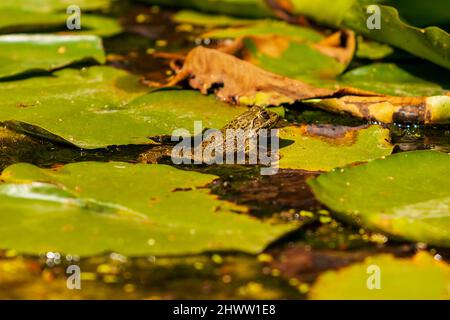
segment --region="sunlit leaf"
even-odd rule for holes
[[[14,122],[19,129],[48,138],[66,141],[79,147],[90,149],[101,148],[113,145],[142,144],[150,143],[149,137],[163,135],[171,135],[173,130],[184,128],[193,132],[194,121],[203,121],[203,128],[220,128],[240,113],[244,112],[247,108],[231,108],[227,105],[218,101],[213,97],[206,97],[197,92],[176,90],[155,92],[145,95],[150,89],[141,85],[138,78],[124,71],[108,67],[93,67],[80,70],[67,69],[56,72],[54,76],[33,78],[23,80],[0,82],[0,94],[3,98],[0,104],[0,121]]]
[[[280,152],[280,168],[300,169],[311,171],[327,171],[353,163],[367,161],[388,155],[392,152],[393,147],[389,142],[389,131],[378,126],[374,126],[364,129],[356,129],[347,127],[319,125],[309,125],[300,127],[287,127],[280,130],[281,147]]]
[[[0,78],[12,76],[28,72],[43,71],[49,71],[86,60],[90,59],[104,64],[105,58],[101,39],[95,36],[69,36],[25,34],[19,35],[6,35],[0,36]]]
[[[397,238],[443,246],[450,247],[450,183],[447,175],[450,164],[450,155],[432,151],[416,151],[392,155],[383,159],[373,161],[365,165],[338,170],[320,176],[309,182],[317,198],[344,219],[363,226],[369,229],[382,231]]]
[[[44,170],[28,164],[18,164],[5,169],[1,176],[4,183],[0,185],[0,212],[2,223],[0,227],[0,248],[11,248],[24,253],[41,254],[49,251],[69,253],[83,256],[113,251],[128,255],[183,255],[209,251],[239,250],[251,253],[258,253],[273,240],[296,227],[295,224],[271,225],[245,215],[246,209],[218,199],[202,187],[214,180],[216,176],[184,171],[162,165],[132,165],[124,163],[101,163],[85,162],[68,165],[58,170]]]

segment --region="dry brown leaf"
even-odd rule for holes
[[[262,106],[269,105],[291,104],[297,101],[314,98],[320,98],[340,96],[347,94],[366,96],[378,96],[374,93],[352,88],[344,88],[333,90],[314,87],[301,81],[295,80],[268,72],[250,63],[218,50],[198,47],[190,51],[181,70],[167,85],[171,86],[176,85],[186,80],[192,88],[200,90],[204,95],[212,91],[222,100],[231,103]]]
[[[323,54],[331,57],[335,59],[342,64],[347,65],[350,63],[353,58],[356,48],[356,41],[355,32],[348,30],[343,30],[337,32],[317,43],[312,45],[313,49],[314,48]]]

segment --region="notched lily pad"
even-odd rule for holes
[[[103,163],[85,162],[69,165],[57,170],[41,169],[28,164],[16,164],[5,169],[1,176],[4,183],[0,185],[0,214],[3,222],[0,228],[0,248],[11,248],[24,253],[36,254],[53,251],[76,254],[86,256],[112,250],[127,255],[182,255],[211,251],[237,250],[257,254],[269,243],[285,233],[296,228],[296,224],[271,225],[245,215],[246,209],[228,202],[219,200],[202,187],[214,180],[216,176],[184,171],[162,165],[134,165],[123,163]]]
[[[324,174],[315,179],[308,181],[314,193],[319,200],[334,211],[340,217],[346,220],[376,231],[381,231],[395,238],[426,243],[437,246],[450,247],[450,183],[448,177],[448,169],[450,165],[450,154],[431,151],[414,151],[412,152],[396,154],[385,158],[373,161],[365,165],[344,169]]]

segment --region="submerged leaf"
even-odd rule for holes
[[[448,177],[448,169],[450,165],[450,155],[432,151],[415,151],[406,153],[396,154],[381,160],[376,160],[364,165],[324,174],[309,182],[317,198],[343,218],[373,230],[382,231],[397,238],[420,242],[446,247],[450,247],[450,183]]]
[[[280,168],[299,169],[311,171],[328,171],[338,167],[342,167],[352,163],[367,161],[391,154],[393,147],[389,142],[389,130],[376,126],[362,129],[328,125],[307,125],[299,127],[287,127],[280,130],[281,147],[280,152]]]
[[[6,35],[0,36],[0,78],[9,77],[28,72],[41,71],[49,71],[85,60],[92,59],[100,63],[105,63],[105,57],[101,39],[96,36],[69,36],[34,34],[18,34],[16,35]]]
[[[200,188],[213,181],[215,176],[184,171],[162,165],[132,165],[124,163],[100,163],[86,162],[68,165],[58,170],[44,170],[28,164],[18,164],[5,169],[1,177],[4,183],[0,185],[0,212],[2,223],[0,227],[0,246],[31,254],[38,254],[50,251],[75,254],[84,256],[113,251],[128,255],[185,255],[209,251],[238,250],[257,254],[269,243],[285,233],[296,228],[297,224],[271,225],[245,215],[245,208],[220,200],[209,194],[207,189]]]

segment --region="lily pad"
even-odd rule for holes
[[[197,92],[177,90],[148,93],[150,89],[141,85],[138,78],[124,71],[109,67],[99,66],[80,70],[67,69],[55,72],[53,76],[33,78],[24,80],[4,82],[0,82],[0,94],[3,98],[0,104],[0,121],[14,123],[18,129],[54,140],[61,140],[86,149],[103,148],[112,145],[145,144],[150,143],[149,137],[172,134],[173,130],[181,128],[193,129],[194,121],[203,121],[203,128],[219,128],[247,109],[243,107],[231,107],[218,101],[213,97],[206,97]]]
[[[185,0],[181,1],[177,0],[145,0],[143,1],[152,4],[168,6],[178,8],[183,7],[181,8],[193,9],[208,13],[219,13],[227,15],[231,15],[240,17],[263,18],[269,16],[274,16],[264,0],[216,0],[212,1],[196,0]]]
[[[428,60],[445,68],[450,69],[450,35],[445,31],[437,27],[417,28],[410,25],[402,21],[397,10],[395,8],[387,6],[380,6],[381,20],[381,29],[368,30],[367,25],[367,18],[366,7],[358,5],[353,7],[342,23],[343,26],[348,27],[372,39],[395,46],[421,58]]]
[[[296,228],[296,224],[271,225],[244,214],[246,209],[228,202],[219,200],[202,187],[214,180],[216,176],[184,171],[163,165],[133,165],[125,163],[103,163],[85,162],[65,166],[57,170],[41,169],[29,164],[19,164],[8,167],[1,176],[4,183],[0,185],[0,212],[2,223],[0,229],[0,248],[12,248],[23,253],[38,254],[49,251],[76,254],[83,256],[113,251],[128,255],[184,255],[210,251],[238,250],[256,254],[281,235]]]
[[[395,50],[389,45],[365,39],[361,36],[357,36],[357,47],[356,56],[357,58],[375,60],[380,60],[384,58],[389,57],[394,54]]]
[[[310,28],[292,25],[282,21],[262,20],[253,24],[239,27],[216,29],[203,34],[202,38],[225,39],[237,39],[242,42],[244,59],[268,71],[288,77],[297,79],[320,78],[331,79],[343,72],[352,59],[355,48],[354,36],[349,34],[345,38],[345,45],[340,49],[340,44],[320,44],[326,40],[325,36]],[[346,57],[339,61],[338,55]]]
[[[274,35],[286,37],[290,39],[301,41],[312,41],[316,42],[321,40],[325,37],[317,31],[309,28],[289,24],[283,21],[269,20],[255,20],[253,23],[242,26],[223,28],[218,28],[207,32],[202,35],[203,38],[222,39],[235,39],[240,37],[255,36],[265,36]]]
[[[105,57],[101,39],[95,36],[67,36],[36,34],[18,34],[16,35],[6,35],[0,36],[0,78],[12,76],[28,72],[41,71],[49,71],[85,60],[92,59],[100,63],[105,63]],[[29,59],[31,54],[34,59]]]
[[[303,80],[311,84],[316,84],[315,78],[322,79],[333,79],[344,71],[350,61],[346,63],[341,63],[335,59],[322,53],[317,50],[310,44],[286,40],[281,42],[285,43],[285,50],[281,44],[274,52],[270,47],[277,42],[267,38],[267,41],[254,39],[244,39],[245,49],[245,60],[250,62],[270,72],[294,79]]]
[[[280,138],[280,168],[299,169],[311,171],[327,171],[353,163],[367,161],[391,154],[393,147],[389,142],[389,130],[383,128],[379,126],[371,126],[367,128],[361,129],[329,125],[309,125],[300,127],[291,126],[281,129],[279,134]]]
[[[335,211],[339,217],[372,230],[381,231],[396,238],[425,243],[446,247],[450,247],[450,183],[448,177],[448,169],[450,165],[450,154],[431,151],[415,151],[406,153],[396,154],[386,158],[373,161],[365,165],[338,170],[322,175],[316,179],[308,181],[317,199]]]
[[[85,1],[86,0],[67,1],[49,0],[37,1],[29,0],[23,1],[5,0],[0,2],[0,33],[33,32],[63,32],[73,34],[89,34],[103,36],[111,36],[118,33],[122,30],[120,25],[116,19],[103,16],[93,13],[99,10],[103,11],[109,8],[111,1],[107,0]],[[72,5],[78,5],[82,11],[81,22],[81,30],[67,30],[67,20],[69,16],[66,12],[67,8]]]
[[[410,259],[396,258],[390,255],[382,255],[367,258],[364,262],[355,264],[337,271],[329,271],[319,276],[309,295],[310,299],[331,300],[335,299],[343,300],[447,300],[450,296],[450,267],[447,263],[434,260],[430,254],[422,252]],[[379,270],[379,290],[375,278]],[[373,283],[370,277],[374,277]]]
[[[381,17],[381,29],[368,30],[367,25],[367,1],[349,0],[332,1],[324,0],[307,1],[301,0],[290,0],[287,7],[285,1],[270,1],[275,6],[280,6],[282,11],[287,11],[294,16],[305,16],[321,24],[337,28],[349,28],[358,33],[380,42],[388,44],[404,50],[414,55],[432,62],[446,68],[450,68],[450,35],[445,31],[437,27],[417,28],[402,21],[397,10],[389,6],[380,5]],[[234,15],[244,17],[274,17],[274,12],[268,6],[265,0],[218,0],[213,2],[207,1],[190,0],[183,2],[183,7],[192,8],[209,12]],[[179,6],[179,2],[175,0],[146,0],[151,3]]]
[[[11,8],[32,11],[41,12],[64,11],[66,10],[68,6],[75,5],[80,7],[83,11],[104,10],[108,9],[111,4],[111,0],[42,0],[38,1],[32,0],[23,0],[19,1],[13,0],[2,0],[0,7],[1,10]]]
[[[425,65],[415,65],[414,74],[409,70],[408,66],[392,63],[376,63],[354,69],[346,73],[340,77],[339,82],[344,85],[355,87],[360,89],[373,91],[378,93],[396,96],[431,96],[444,95],[448,91],[441,85],[450,83],[450,78],[442,74],[443,70],[429,64]]]
[[[206,27],[231,26],[236,25],[238,26],[250,24],[254,24],[256,20],[248,19],[241,19],[228,16],[224,15],[218,15],[203,13],[195,11],[189,10],[180,10],[172,16],[172,20],[177,23],[191,24]]]

